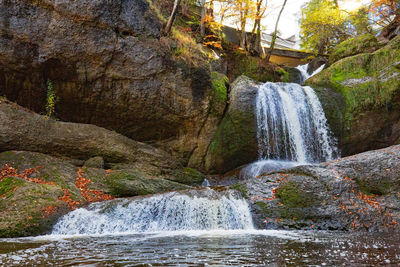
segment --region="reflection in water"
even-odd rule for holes
[[[0,240],[0,265],[10,266],[31,265],[75,265],[79,264],[97,266],[126,265],[163,266],[186,265],[190,266],[217,265],[231,265],[235,266],[252,265],[281,265],[304,266],[308,265],[333,266],[347,265],[354,266],[366,265],[370,266],[383,265],[400,265],[400,236],[361,233],[357,234],[317,232],[304,232],[239,230],[237,231],[210,231],[170,232],[116,236],[73,236],[67,237],[53,236],[25,239]]]

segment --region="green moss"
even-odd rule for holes
[[[396,190],[396,188],[400,188],[400,182],[397,182],[397,184],[392,180],[388,178],[389,179],[381,179],[377,180],[371,179],[363,179],[361,180],[357,179],[356,181],[359,186],[361,191],[366,194],[369,195],[385,195],[391,192]]]
[[[233,169],[236,167],[241,165],[249,160],[249,154],[252,155],[257,149],[256,135],[255,128],[256,130],[254,115],[251,110],[247,113],[238,111],[231,111],[226,114],[218,128],[213,140],[210,145],[209,150],[209,158],[206,164],[213,165],[216,169],[216,171],[222,173]]]
[[[347,57],[363,53],[370,53],[375,51],[381,47],[376,37],[370,34],[366,34],[358,37],[351,38],[341,43],[335,47],[329,59],[329,62],[332,63],[336,62],[341,59]]]
[[[289,82],[290,79],[289,72],[288,72],[281,68],[280,69],[279,67],[277,72],[281,75],[281,81],[284,82]]]
[[[5,177],[0,183],[0,196],[1,196],[11,191],[16,187],[25,185],[26,183],[25,181],[19,178],[11,177]]]
[[[229,79],[224,75],[217,72],[212,72],[211,75],[213,90],[214,94],[214,98],[218,100],[219,101],[225,102],[227,98],[227,88],[229,85]]]
[[[184,185],[175,182],[162,179],[157,179],[149,177],[139,171],[131,170],[112,171],[106,178],[106,182],[112,195],[120,197],[126,197],[142,195],[154,194],[163,192],[181,190],[189,188]]]
[[[236,190],[240,192],[244,198],[249,198],[248,193],[248,191],[246,185],[242,183],[236,183],[232,185],[231,184],[230,188]],[[261,201],[260,203],[262,203]]]
[[[188,185],[199,185],[204,181],[205,175],[198,171],[198,170],[190,168],[183,168],[185,169],[175,170],[170,174],[172,175],[167,176],[167,179],[176,182]]]
[[[400,83],[399,76],[395,76],[398,71],[396,63],[400,61],[400,49],[395,49],[400,46],[400,36],[398,36],[387,45],[373,53],[366,53],[344,58],[333,64],[327,69],[307,81],[307,85],[315,87],[325,87],[333,89],[342,95],[345,102],[343,129],[345,129],[344,141],[350,134],[352,122],[361,114],[366,111],[381,110],[386,110],[387,105],[393,105],[393,100],[399,95]]]
[[[293,208],[297,208],[308,207],[312,205],[313,201],[311,197],[296,186],[293,182],[290,181],[283,184],[282,183],[277,192],[277,197],[279,197],[281,201],[286,207]]]
[[[236,49],[232,51],[227,51],[227,57],[229,64],[230,68],[228,69],[229,75],[233,80],[240,76],[244,75],[256,81],[263,82],[271,81],[272,82],[279,82],[285,80],[285,74],[287,73],[280,68],[275,65],[268,63],[264,60],[258,57],[253,57],[248,55],[241,50]]]

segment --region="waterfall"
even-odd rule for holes
[[[137,233],[166,231],[199,230],[225,230],[254,229],[252,220],[248,204],[237,192],[230,190],[219,192],[209,188],[202,190],[194,190],[182,192],[174,192],[142,198],[124,199],[115,200],[99,203],[94,203],[85,208],[81,208],[71,212],[60,219],[53,229],[52,234],[59,235],[94,234]]]
[[[259,86],[256,102],[257,130],[257,134],[259,150],[259,159],[264,160],[269,159],[294,161],[300,163],[307,163],[318,162],[332,159],[336,156],[335,141],[331,137],[324,112],[320,103],[313,89],[307,86],[303,87],[297,84],[291,83],[272,83],[268,82]]]
[[[339,156],[339,153],[336,146],[336,140],[332,137],[323,108],[314,90],[310,87],[292,83],[274,83],[268,82],[258,86],[258,90],[256,101],[257,134],[259,161],[256,162],[242,169],[241,174],[241,178],[249,178],[258,176],[262,174],[289,168],[303,164],[316,163],[331,160]],[[310,76],[307,72],[307,65],[297,67],[302,72],[304,80],[323,70],[323,65]]]
[[[324,69],[325,65],[325,64],[322,65],[311,74],[308,73],[308,68],[309,64],[304,64],[306,65],[300,65],[295,68],[298,69],[300,71],[302,78],[300,82],[300,84],[301,84],[308,79],[313,76],[319,73]]]

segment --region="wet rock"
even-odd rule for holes
[[[130,169],[128,170],[117,170],[113,171],[106,176],[106,182],[109,188],[111,194],[119,197],[127,197],[152,194],[188,189],[189,187],[182,184],[164,179],[157,178],[153,177],[147,175],[141,171],[136,169]]]
[[[241,165],[254,161],[257,157],[257,150],[258,148],[256,134],[256,120],[254,108],[258,89],[257,88],[254,81],[242,75],[232,84],[230,94],[230,103],[228,108],[209,147],[205,160],[205,167],[208,172],[220,173],[224,173]]]
[[[341,230],[382,231],[399,231],[400,215],[400,210],[398,205],[400,201],[400,146],[394,146],[382,150],[372,151],[333,161],[316,165],[299,166],[282,172],[269,174],[248,180],[244,182],[256,223],[259,227],[266,228]]]
[[[317,57],[311,61],[308,65],[307,73],[311,75],[313,73],[323,65],[327,63],[329,61],[326,58],[322,57]]]
[[[306,84],[316,88],[325,88],[323,94],[328,95],[335,95],[340,94],[342,101],[328,98],[321,99],[329,124],[339,140],[339,145],[343,156],[351,155],[362,152],[398,144],[400,139],[400,81],[399,77],[400,73],[396,66],[400,59],[400,36],[397,36],[383,47],[371,53],[363,53],[341,59],[317,75],[307,80]]]

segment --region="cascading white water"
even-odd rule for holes
[[[194,190],[181,193],[175,192],[137,199],[114,200],[101,203],[95,203],[86,208],[80,208],[62,217],[54,227],[52,234],[59,235],[96,234],[135,233],[167,231],[200,230],[236,230],[243,229],[247,230],[254,229],[252,219],[248,205],[246,201],[234,191],[217,192],[212,189],[208,188],[203,190]]]
[[[305,163],[318,162],[332,159],[336,156],[335,141],[331,138],[325,115],[321,105],[313,89],[307,86],[303,87],[297,84],[291,83],[272,83],[268,82],[259,86],[256,104],[257,126],[258,124],[257,134],[259,145],[259,158],[262,160],[270,159],[294,161],[300,163]]]
[[[274,83],[268,82],[258,86],[259,88],[256,100],[257,134],[259,153],[259,161],[249,165],[241,171],[241,177],[244,178],[256,177],[263,173],[273,172],[303,164],[314,163],[334,159],[339,155],[336,145],[336,141],[331,135],[323,109],[317,96],[312,88],[293,83]],[[298,67],[302,74],[303,81],[320,72],[324,67],[323,65],[310,76],[307,72],[308,65],[303,65]]]
[[[306,65],[300,65],[296,67],[300,72],[302,77],[301,78],[300,84],[301,84],[309,78],[319,73],[324,69],[325,65],[325,64],[322,65],[311,74],[308,73],[308,68],[309,64],[304,64]]]

